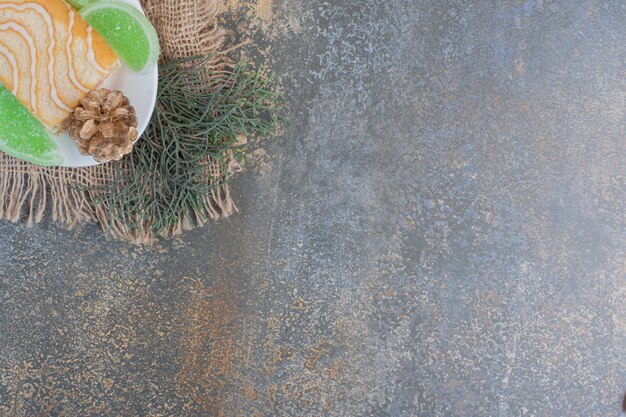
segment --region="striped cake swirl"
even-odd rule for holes
[[[0,0],[0,81],[51,130],[56,130],[82,97],[102,83],[119,64],[118,57],[101,37],[63,0]]]

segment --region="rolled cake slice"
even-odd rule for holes
[[[118,57],[102,37],[63,0],[0,0],[0,81],[50,130],[57,131],[62,123],[85,95],[99,86],[120,65]]]

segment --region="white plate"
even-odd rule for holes
[[[138,120],[138,132],[140,137],[148,126],[156,101],[158,82],[158,68],[156,67],[151,73],[145,74],[138,74],[122,64],[122,67],[113,73],[105,82],[103,86],[108,89],[121,91],[129,98],[131,103],[136,109]],[[62,166],[67,167],[84,167],[97,165],[101,164],[94,160],[93,157],[81,155],[68,133],[52,137],[59,146],[64,159]],[[138,0],[121,0],[135,7],[143,12],[140,4]]]

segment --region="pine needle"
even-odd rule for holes
[[[245,146],[236,141],[241,135],[251,138],[273,135],[283,120],[279,114],[283,104],[280,94],[272,88],[273,77],[263,77],[260,69],[254,70],[244,60],[229,68],[212,65],[213,55],[172,61],[161,65],[157,104],[149,126],[129,156],[120,162],[113,182],[104,187],[90,190],[94,205],[106,207],[112,220],[120,224],[137,236],[167,237],[180,227],[182,220],[193,223],[185,226],[193,228],[207,219],[198,219],[198,214],[207,212],[207,198],[213,189],[222,186],[229,178],[228,164],[232,158],[242,158],[245,154]]]

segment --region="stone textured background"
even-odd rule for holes
[[[270,416],[566,417],[619,416],[626,383],[626,262],[625,38],[626,3],[621,0],[522,1],[366,0],[228,0],[228,16],[240,30],[233,38],[253,37],[259,48],[247,50],[250,57],[266,57],[289,98],[291,123],[277,139],[259,144],[246,170],[233,184],[240,215],[147,250],[106,241],[93,225],[71,233],[48,224],[32,229],[0,222],[0,416]]]

